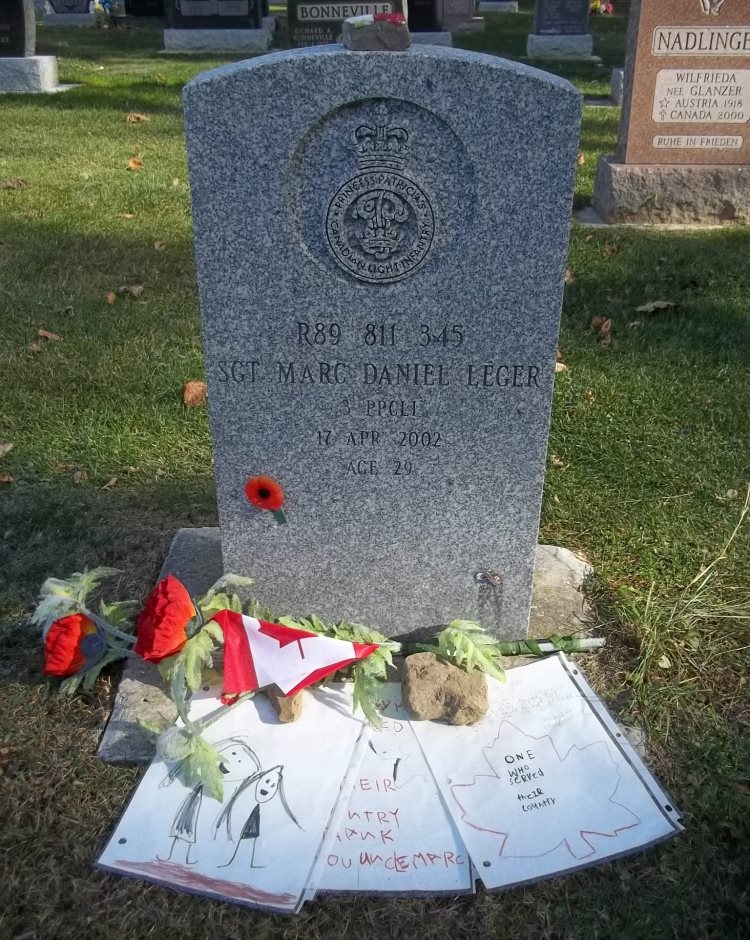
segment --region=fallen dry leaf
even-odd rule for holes
[[[121,213],[119,217],[127,220],[131,220],[136,218],[136,214],[134,213]]]
[[[133,474],[141,472],[141,468],[140,468],[136,466],[127,466],[126,470],[129,474]]]
[[[63,316],[68,317],[72,317],[74,314],[74,309],[72,305],[69,305],[64,308],[62,312]]]
[[[144,284],[122,285],[118,290],[118,294],[122,296],[128,295],[134,298],[139,298],[144,289]]]
[[[649,302],[648,302],[636,308],[635,311],[641,313],[653,313],[658,311],[669,310],[675,308],[676,304],[669,301],[658,300]]]
[[[553,495],[553,501],[557,504],[561,503],[560,502],[559,498],[557,495]]]
[[[77,470],[73,475],[73,481],[78,484],[88,482],[88,473],[84,470]]]
[[[62,337],[60,335],[53,333],[41,328],[39,328],[37,332],[38,337],[52,341],[62,341]]]
[[[564,275],[564,284],[573,284],[575,280],[574,275],[571,269],[566,268]]]
[[[172,185],[173,187],[177,187],[181,184],[179,183],[181,182],[179,178],[173,178],[172,181]]]
[[[612,244],[606,243],[603,249],[603,257],[611,257],[619,252],[619,246]]]
[[[147,122],[151,119],[148,116],[142,113],[132,112],[127,115],[126,119],[126,123],[131,124]]]
[[[20,178],[9,178],[0,180],[0,189],[17,190],[28,189],[31,185],[30,181]]]
[[[117,294],[113,291],[109,290],[111,291],[106,292],[105,297],[105,301],[108,305],[112,305],[116,302],[117,298]]]
[[[560,467],[564,466],[564,461],[556,455],[552,454],[550,458],[550,461],[553,467]]]
[[[162,252],[166,251],[167,247],[166,243],[162,241],[158,240],[154,243],[154,249],[158,252]]]
[[[205,399],[207,392],[207,386],[205,382],[198,380],[186,382],[183,391],[183,402],[190,407],[194,407],[200,405]]]
[[[114,476],[105,484],[100,488],[103,490],[110,490],[116,485],[118,477]]]
[[[583,166],[586,162],[585,155],[583,152],[579,152],[578,155],[577,162],[579,166]]]
[[[589,234],[585,237],[584,242],[586,243],[590,243],[593,239],[593,234]]]
[[[593,404],[595,401],[595,396],[592,390],[588,389],[586,393],[586,400],[589,404]]]
[[[636,320],[629,323],[628,326],[631,329],[636,328],[641,326],[643,321],[639,320]]]
[[[570,369],[565,363],[558,361],[555,365],[555,373],[561,373],[566,372]]]
[[[41,344],[37,341],[33,341],[29,346],[29,351],[34,352],[32,353],[37,353],[41,351]]]
[[[0,484],[9,484],[14,482],[14,477],[8,474],[0,474]]]
[[[604,346],[610,345],[612,341],[612,321],[610,318],[598,317],[593,317],[591,323],[591,328],[596,332],[598,341]]]
[[[70,472],[76,469],[76,465],[68,463],[57,462],[53,468],[55,472]]]
[[[13,443],[2,443],[0,446],[0,459],[4,458],[13,449],[14,445]]]
[[[133,157],[128,160],[127,169],[131,171],[138,171],[143,169],[143,163],[138,157]]]

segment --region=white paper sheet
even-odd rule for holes
[[[436,894],[441,892],[462,893],[472,891],[474,883],[469,859],[456,827],[447,812],[432,774],[412,730],[407,711],[401,702],[400,684],[388,683],[383,686],[382,713],[385,717],[383,729],[373,730],[356,778],[338,809],[332,837],[326,841],[313,879],[320,891],[381,893]]]
[[[477,725],[461,727],[418,721],[411,723],[478,873],[487,888],[497,888],[537,880],[627,854],[676,834],[682,828],[680,816],[581,676],[579,669],[560,655],[508,671],[506,684],[489,679],[490,709]]]
[[[306,695],[304,713],[299,721],[281,726],[265,696],[242,702],[209,728],[205,737],[221,751],[225,768],[225,798],[223,804],[169,775],[174,766],[154,761],[140,783],[98,863],[101,868],[171,885],[176,888],[288,913],[299,909],[342,785],[358,752],[356,744],[364,729],[361,721],[352,717],[351,694],[328,687]],[[216,703],[210,692],[194,702],[190,717],[212,712]]]

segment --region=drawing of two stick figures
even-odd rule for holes
[[[287,815],[298,828],[302,828],[286,802],[283,785],[283,765],[277,765],[263,770],[256,754],[242,737],[233,737],[219,742],[215,745],[222,758],[219,767],[226,783],[240,783],[212,826],[214,840],[221,827],[225,828],[228,841],[235,842],[232,832],[232,816],[238,798],[255,784],[254,807],[244,822],[231,858],[219,868],[229,867],[235,859],[242,844],[249,841],[252,845],[250,868],[261,868],[265,866],[254,864],[257,839],[260,833],[261,806],[269,802],[278,794]],[[159,861],[171,861],[178,841],[186,847],[185,864],[194,865],[197,860],[190,860],[190,853],[197,840],[197,829],[203,798],[203,783],[197,783],[177,809],[170,831],[172,842],[168,857],[156,856]],[[180,763],[161,782],[160,787],[169,786],[179,774]]]

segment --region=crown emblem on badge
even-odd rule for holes
[[[384,103],[377,105],[374,126],[365,123],[357,127],[353,134],[358,163],[362,171],[379,167],[402,170],[409,154],[409,133],[402,127],[389,126],[387,109]]]

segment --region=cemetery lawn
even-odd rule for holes
[[[298,919],[258,914],[96,872],[90,867],[141,772],[98,764],[94,753],[117,680],[111,672],[89,693],[63,701],[40,676],[40,642],[27,620],[41,581],[100,563],[125,569],[116,589],[119,597],[145,598],[177,527],[216,524],[206,407],[187,408],[181,398],[184,383],[203,376],[180,99],[183,82],[223,60],[160,56],[156,29],[122,31],[40,30],[39,53],[59,55],[62,81],[81,85],[64,95],[0,98],[0,314],[2,318],[0,443],[15,445],[0,461],[0,803],[2,809],[0,937],[141,940],[146,937],[379,938],[722,938],[740,937],[750,910],[746,885],[749,826],[747,622],[718,608],[731,603],[747,614],[749,525],[739,530],[698,617],[666,616],[670,606],[701,568],[719,555],[740,516],[750,464],[750,264],[750,238],[743,228],[655,232],[573,226],[560,346],[566,370],[557,374],[541,540],[586,552],[597,570],[591,588],[609,644],[603,654],[580,659],[596,687],[622,720],[647,727],[650,763],[684,814],[686,834],[646,853],[550,882],[494,895],[439,899],[329,899],[312,903]],[[585,108],[576,202],[587,204],[597,156],[614,149],[618,112],[612,108]],[[608,66],[566,72],[588,94],[606,94],[610,66],[622,62],[624,4],[615,18],[593,23]],[[530,14],[489,17],[486,35],[462,38],[464,46],[520,57]],[[605,347],[590,326],[593,317],[611,318],[613,342]],[[643,313],[635,309],[654,300],[675,305]],[[653,585],[649,611],[640,609]]]

